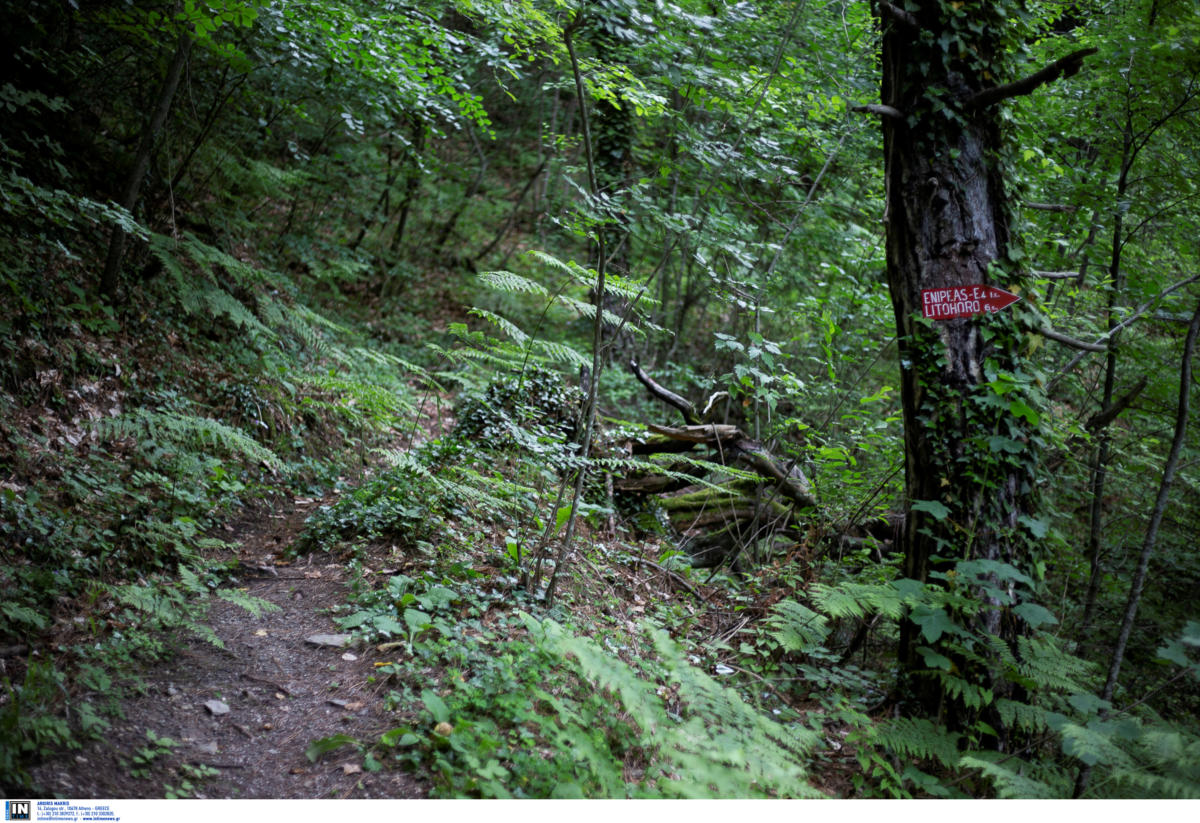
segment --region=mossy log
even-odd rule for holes
[[[630,363],[631,370],[650,393],[680,412],[685,424],[677,427],[648,424],[649,437],[630,445],[634,455],[679,454],[706,445],[714,462],[754,473],[760,480],[740,478],[725,481],[719,489],[709,486],[688,490],[679,480],[651,475],[622,478],[613,486],[629,493],[654,494],[675,528],[688,535],[680,548],[691,554],[694,566],[709,567],[740,557],[744,546],[793,523],[799,510],[816,508],[817,502],[806,477],[794,461],[780,461],[761,443],[753,439],[736,426],[706,421],[689,401],[656,383],[635,361]],[[683,470],[694,473],[694,466]],[[683,488],[682,493],[668,493]]]

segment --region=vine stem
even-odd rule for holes
[[[547,606],[553,605],[558,577],[567,559],[576,528],[579,504],[587,474],[587,461],[590,450],[597,406],[597,391],[602,369],[602,325],[604,320],[603,301],[605,290],[606,256],[604,231],[596,231],[597,253],[596,286],[594,293],[596,312],[594,321],[592,346],[593,364],[587,399],[582,417],[583,429],[579,466],[576,476],[565,534],[556,557],[554,569],[548,581],[545,599]],[[572,37],[585,18],[581,11],[561,33],[568,53],[579,106],[590,195],[594,197],[599,193],[584,83]]]

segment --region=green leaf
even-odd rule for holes
[[[954,630],[957,626],[944,609],[918,605],[913,610],[910,616],[911,620],[921,627],[922,636],[929,642],[936,642],[943,634]]]
[[[1020,617],[1033,628],[1047,624],[1053,625],[1058,623],[1057,618],[1046,608],[1036,603],[1026,602],[1013,607],[1012,611]]]
[[[428,628],[432,625],[432,619],[430,615],[419,610],[410,608],[404,610],[404,620],[408,627],[410,635],[414,636],[418,633]]]
[[[1024,418],[1029,424],[1037,426],[1040,421],[1040,416],[1021,399],[1015,399],[1010,404],[1010,412],[1016,416]]]
[[[426,689],[421,692],[421,698],[426,708],[431,714],[436,723],[450,722],[450,713],[448,708],[444,702],[437,694],[430,690]]]
[[[917,500],[911,502],[911,510],[916,511],[925,512],[931,514],[936,520],[941,521],[945,519],[950,513],[950,509],[939,501],[927,501]]]
[[[401,727],[387,731],[380,736],[380,744],[390,747],[404,747],[414,745],[420,741],[419,737],[406,727]]]
[[[313,741],[306,750],[306,756],[311,762],[315,762],[326,753],[347,745],[357,745],[358,740],[345,734],[337,734],[332,736]]]
[[[931,668],[946,671],[950,671],[952,666],[952,661],[943,655],[926,646],[922,646],[917,648],[918,653],[920,653],[926,665]]]
[[[1069,704],[1082,714],[1087,715],[1091,715],[1098,714],[1101,709],[1107,710],[1111,708],[1111,703],[1103,700],[1093,694],[1084,692],[1070,695],[1067,699]]]

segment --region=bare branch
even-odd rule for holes
[[[1034,277],[1042,279],[1078,279],[1079,273],[1075,271],[1035,271],[1031,272]]]
[[[1063,213],[1072,213],[1077,212],[1079,207],[1070,205],[1029,202],[1026,202],[1022,205],[1026,208],[1036,210]]]
[[[1115,335],[1133,323],[1152,308],[1156,306],[1160,300],[1175,291],[1200,279],[1200,275],[1194,275],[1183,280],[1178,281],[1138,307],[1131,315],[1096,340],[1096,344],[1105,343]],[[1097,349],[1085,348],[1055,374],[1047,386],[1047,393],[1051,392],[1059,381],[1063,377],[1075,368],[1088,351],[1097,351]],[[1105,351],[1106,347],[1098,350]]]
[[[1112,423],[1140,394],[1147,384],[1149,379],[1143,375],[1132,388],[1106,408],[1089,418],[1084,427],[1092,432],[1098,431]]]
[[[700,424],[700,416],[696,414],[693,404],[684,398],[667,389],[656,382],[640,367],[636,360],[631,360],[629,365],[632,372],[643,385],[656,397],[680,411],[688,424]]]
[[[919,32],[922,28],[919,22],[915,16],[909,12],[883,0],[879,0],[877,4],[882,16],[887,16],[907,30],[914,33]]]
[[[1107,351],[1107,346],[1101,344],[1091,343],[1077,339],[1053,330],[1048,327],[1042,327],[1037,330],[1038,333],[1047,338],[1063,344],[1069,347],[1079,349],[1084,351],[1099,352]]]
[[[851,111],[875,114],[892,119],[904,119],[903,113],[894,107],[883,104],[865,104],[851,107]]]
[[[1015,82],[989,88],[977,93],[965,101],[964,108],[970,110],[989,106],[1008,98],[1030,94],[1040,86],[1054,81],[1061,77],[1070,77],[1080,70],[1084,58],[1099,51],[1094,46],[1076,51],[1060,59],[1031,75]]]

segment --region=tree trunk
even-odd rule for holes
[[[910,13],[882,1],[877,4],[884,28],[882,52],[882,105],[863,108],[882,117],[885,155],[887,275],[899,339],[906,460],[906,493],[910,508],[900,537],[906,577],[929,582],[933,573],[950,571],[958,560],[987,559],[1027,568],[1027,542],[1021,520],[1033,510],[1038,416],[1027,393],[1030,371],[1022,361],[1017,313],[1011,309],[967,318],[936,321],[922,319],[922,290],[992,283],[1019,292],[1009,255],[1012,242],[996,103],[1078,69],[1079,52],[1018,83],[996,86],[1010,42],[1007,3],[963,13],[951,2],[931,2]],[[899,656],[912,693],[930,715],[944,709],[952,727],[965,719],[961,708],[943,700],[939,681],[919,674],[928,668],[917,649],[925,643],[916,624],[906,621],[901,628]],[[974,620],[979,630],[1014,642],[1023,627],[1017,618],[1002,620],[1002,602],[984,597],[987,606]],[[998,673],[963,670],[963,674],[1005,695]]]
[[[191,37],[185,32],[179,36],[177,48],[158,95],[155,109],[140,138],[136,155],[120,203],[123,208],[132,213],[136,205],[143,182],[151,161],[156,140],[164,124],[177,89],[193,42]],[[120,267],[123,260],[127,233],[117,225],[113,230],[100,285],[100,293],[111,302],[115,298],[119,282]]]

